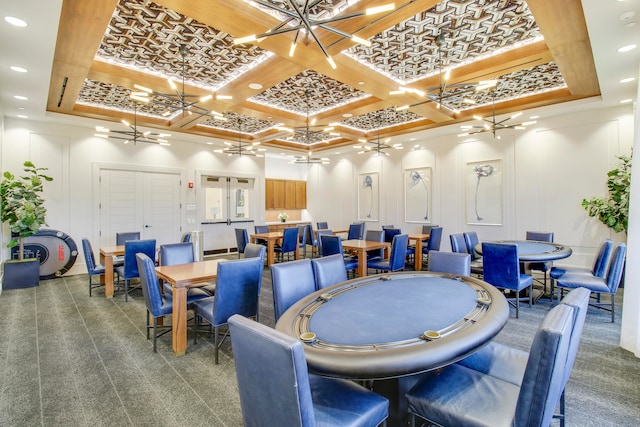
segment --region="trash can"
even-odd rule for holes
[[[203,232],[200,230],[195,230],[190,232],[190,240],[193,245],[194,257],[195,262],[204,260],[203,239]]]

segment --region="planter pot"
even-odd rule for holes
[[[286,222],[286,219],[281,219],[281,222],[284,222],[282,223]]]
[[[34,287],[39,285],[39,268],[40,266],[39,259],[35,258],[30,259],[5,261],[3,264],[4,275],[3,273],[3,288],[4,290]]]

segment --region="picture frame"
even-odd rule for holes
[[[378,221],[379,215],[379,172],[370,172],[368,173],[361,173],[358,177],[358,218],[362,221]]]
[[[428,224],[432,222],[432,171],[430,167],[417,167],[403,170],[404,197],[405,203],[405,222],[412,223],[423,223]]]
[[[465,170],[465,200],[466,220],[467,224],[480,225],[502,225],[503,201],[502,162],[499,158],[494,160],[467,162]]]

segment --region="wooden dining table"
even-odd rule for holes
[[[100,248],[100,263],[105,266],[105,274],[101,277],[101,281],[105,286],[105,296],[108,298],[112,298],[114,294],[114,269],[113,260],[115,256],[120,256],[124,255],[125,249],[125,245],[118,245],[114,246],[106,246]]]
[[[367,241],[367,240],[352,239],[342,241],[342,246],[344,250],[352,251],[357,254],[358,262],[358,267],[357,271],[358,277],[363,277],[367,276],[367,252],[369,251],[383,249],[385,250],[385,257],[388,257],[387,252],[390,245],[388,242]]]
[[[420,234],[409,234],[409,242],[415,241],[414,267],[415,271],[419,271],[422,270],[422,255],[423,243],[429,240],[431,234],[418,233]]]
[[[164,280],[172,286],[172,347],[175,355],[180,356],[184,355],[186,351],[187,341],[187,288],[204,285],[216,279],[218,263],[222,260],[207,260],[192,263],[166,266],[160,266],[156,267],[156,272],[159,279]]]
[[[258,233],[250,235],[250,239],[255,243],[261,240],[267,241],[267,265],[269,266],[273,264],[275,259],[275,243],[283,238],[283,232],[278,231],[276,232],[272,232]],[[299,250],[295,250],[295,259],[299,259]]]

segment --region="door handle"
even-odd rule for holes
[[[148,228],[153,227],[149,225],[146,225],[143,227]]]

